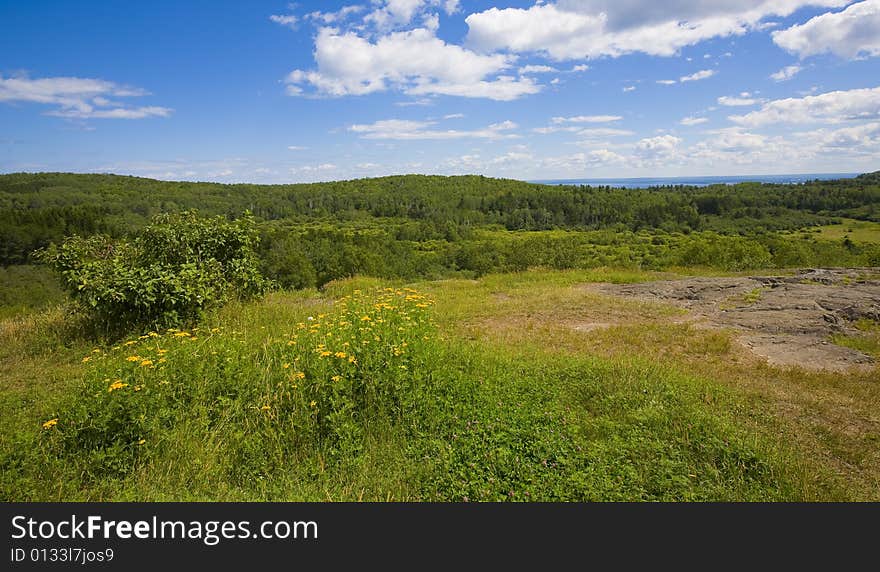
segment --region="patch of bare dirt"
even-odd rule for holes
[[[872,369],[874,358],[858,351],[830,343],[831,335],[856,333],[853,322],[861,318],[880,321],[880,272],[876,269],[819,268],[802,270],[793,276],[760,276],[725,278],[702,277],[624,285],[606,284],[596,285],[595,290],[603,293],[677,305],[690,311],[687,320],[704,327],[729,328],[737,332],[739,342],[756,354],[774,365],[845,371],[853,369]]]

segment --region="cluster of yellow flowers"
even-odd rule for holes
[[[299,403],[313,414],[318,414],[324,403],[321,397],[327,395],[329,391],[347,391],[352,383],[371,383],[375,376],[374,372],[392,368],[406,370],[408,365],[399,359],[410,351],[409,344],[415,339],[423,339],[422,333],[414,335],[419,325],[429,323],[423,311],[434,303],[428,297],[410,288],[388,288],[378,291],[363,292],[358,290],[335,301],[333,311],[309,316],[302,322],[295,324],[294,330],[284,341],[279,356],[280,368],[286,372],[282,382],[259,402],[253,406],[273,418],[283,403]]]
[[[112,392],[116,390],[122,389],[129,386],[129,384],[127,383],[123,383],[120,379],[116,379],[108,388],[108,392]]]

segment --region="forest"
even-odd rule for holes
[[[609,266],[653,270],[675,267],[704,266],[724,270],[835,264],[857,266],[880,265],[880,248],[846,238],[837,241],[819,240],[809,232],[795,232],[850,220],[880,222],[880,172],[853,178],[791,185],[750,183],[701,187],[675,186],[632,189],[580,186],[554,186],[475,176],[452,177],[411,175],[312,184],[268,185],[170,182],[118,175],[52,173],[0,175],[0,266],[33,265],[35,252],[70,235],[124,237],[140,230],[154,215],[195,209],[204,216],[222,215],[234,219],[251,212],[259,226],[262,273],[284,288],[320,286],[334,279],[356,275],[413,279],[456,275],[478,277],[490,272],[519,271],[533,266],[559,269]]]

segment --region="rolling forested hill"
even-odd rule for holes
[[[880,175],[873,173],[854,178],[792,185],[749,183],[703,187],[676,186],[641,189],[577,186],[551,186],[477,176],[448,177],[413,175],[310,184],[268,185],[169,182],[118,175],[52,173],[0,175],[0,266],[30,264],[33,252],[72,234],[123,236],[143,226],[156,213],[196,209],[206,215],[238,216],[250,210],[261,224],[265,271],[285,286],[317,286],[335,278],[357,274],[406,277],[442,275],[453,271],[474,274],[542,265],[559,268],[610,265],[657,269],[670,266],[707,265],[727,269],[828,263],[876,264],[877,248],[815,240],[806,233],[795,243],[782,233],[838,222],[841,218],[880,222]]]

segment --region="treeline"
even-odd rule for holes
[[[488,273],[518,271],[534,267],[546,267],[554,269],[612,267],[654,270],[698,266],[729,271],[752,269],[815,266],[880,266],[880,245],[816,239],[808,234],[795,235],[770,232],[744,236],[705,231],[685,233],[657,231],[631,231],[622,228],[592,231],[531,231],[477,230],[464,239],[453,241],[441,239],[423,241],[399,240],[394,229],[338,227],[325,224],[267,229],[261,248],[264,273],[285,288],[320,286],[336,278],[360,275],[407,279],[436,278],[452,275],[478,277]]]
[[[266,185],[166,182],[127,176],[45,173],[0,175],[0,265],[27,263],[33,251],[72,234],[88,235],[99,233],[122,236],[142,227],[155,214],[195,209],[206,215],[240,216],[247,209],[267,228],[323,224],[333,227],[359,225],[384,229],[391,225],[394,239],[411,242],[442,241],[453,243],[471,240],[475,231],[488,228],[524,231],[623,229],[632,232],[647,230],[680,233],[711,231],[724,235],[747,235],[830,223],[836,216],[878,221],[880,217],[880,178],[876,173],[848,179],[791,185],[747,183],[704,187],[673,186],[638,189],[580,186],[551,186],[477,176],[448,177],[413,175],[310,184]],[[276,229],[268,235],[283,241]]]

